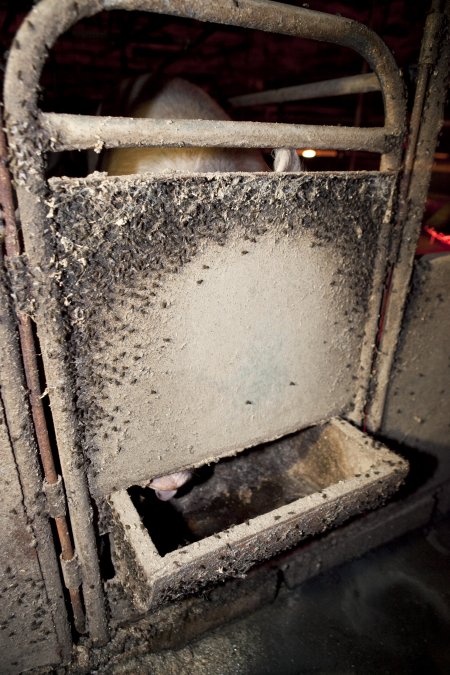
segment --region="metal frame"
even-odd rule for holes
[[[11,48],[5,80],[5,111],[10,145],[13,151],[13,167],[23,227],[25,247],[36,289],[36,321],[48,380],[53,384],[50,394],[75,544],[83,579],[83,595],[91,638],[101,643],[109,638],[98,563],[90,497],[85,468],[77,455],[76,438],[76,417],[72,397],[67,385],[71,380],[65,364],[65,347],[61,340],[63,329],[57,301],[51,294],[51,282],[40,265],[51,256],[43,233],[46,217],[44,167],[44,151],[51,150],[109,147],[167,145],[236,147],[299,146],[312,145],[318,148],[366,150],[382,153],[381,169],[398,170],[401,162],[405,115],[405,102],[402,83],[394,59],[380,38],[364,26],[344,18],[262,0],[243,0],[233,3],[224,0],[214,3],[203,0],[42,0],[23,22]],[[40,113],[37,106],[40,76],[48,52],[60,35],[81,19],[101,11],[114,9],[139,10],[171,15],[330,42],[354,49],[367,61],[379,79],[385,107],[385,125],[380,129],[360,129],[330,126],[284,125],[198,121],[177,121],[174,125],[156,120],[117,119]]]
[[[391,162],[390,169],[398,169],[398,141],[401,135],[382,128],[365,128],[244,122],[197,120],[178,120],[173,124],[165,120],[144,118],[96,117],[67,114],[43,113],[40,117],[40,125],[50,142],[50,149],[54,151],[83,150],[94,148],[150,147],[197,147],[208,146],[238,148],[285,147],[314,147],[318,149],[359,150],[383,153],[384,162]]]

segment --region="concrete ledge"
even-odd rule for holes
[[[319,540],[315,540],[302,546],[291,554],[285,555],[280,565],[286,585],[291,588],[316,575],[335,566],[358,557],[375,548],[401,535],[425,525],[430,521],[435,505],[434,495],[423,495],[418,499],[412,498],[405,503],[397,503],[391,504],[373,513],[368,514],[359,518],[353,522],[329,533]]]
[[[324,472],[324,463],[339,464],[338,479],[334,475],[329,484],[320,486],[317,491],[239,524],[163,555],[159,554],[143,524],[127,492],[123,491],[111,494],[110,503],[113,511],[114,565],[125,592],[131,595],[133,604],[142,611],[159,606],[228,578],[243,575],[254,565],[292,547],[302,540],[327,530],[360,513],[376,507],[397,489],[407,472],[407,463],[348,423],[335,419],[326,425],[303,432],[297,436],[311,435],[311,441],[307,447],[307,455],[300,460],[298,469],[307,475]]]

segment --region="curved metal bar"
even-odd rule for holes
[[[386,126],[403,128],[405,123],[405,101],[403,93],[403,87],[398,68],[391,53],[380,37],[362,24],[346,18],[266,0],[237,0],[233,2],[219,1],[212,3],[207,0],[103,0],[104,9],[140,10],[168,14],[221,24],[225,24],[332,43],[353,49],[365,59],[379,78],[385,106]]]
[[[51,260],[51,251],[43,232],[46,222],[44,162],[37,120],[37,92],[40,75],[48,50],[60,34],[81,17],[75,3],[51,0],[36,6],[23,23],[13,43],[4,92],[5,112],[9,144],[14,150],[13,170],[23,229],[24,242],[31,272],[35,280],[36,302],[35,320],[48,384],[57,441],[75,547],[81,568],[88,631],[95,642],[104,644],[108,638],[106,615],[93,521],[92,508],[85,470],[79,454],[77,434],[77,421],[70,384],[71,380],[67,367],[67,356],[64,341],[64,327],[46,261]],[[84,16],[101,11],[101,3],[92,0],[83,3]]]
[[[338,44],[352,49],[360,54],[369,64],[379,79],[385,107],[385,127],[402,135],[405,127],[405,101],[402,81],[397,67],[389,50],[378,36],[362,24],[345,18],[265,0],[237,0],[231,3],[224,0],[211,3],[207,0],[78,0],[43,0],[30,14],[22,25],[12,47],[5,80],[5,103],[8,114],[22,118],[37,110],[37,94],[39,81],[47,50],[51,48],[58,37],[80,19],[94,14],[104,9],[138,10],[190,18],[203,21],[232,25]],[[401,145],[384,156],[382,168],[390,169],[398,168],[401,156]]]

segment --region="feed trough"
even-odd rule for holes
[[[113,559],[118,577],[124,588],[130,588],[136,608],[145,610],[231,576],[240,576],[256,563],[269,558],[311,536],[323,532],[357,514],[380,505],[399,486],[407,472],[406,462],[346,422],[335,418],[327,424],[316,426],[217,464],[209,476],[200,476],[188,493],[172,500],[171,504],[158,502],[151,490],[125,490],[113,493],[110,498],[113,516]]]

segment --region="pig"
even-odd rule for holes
[[[253,172],[266,172],[270,170],[259,150],[247,149],[212,148],[150,148],[126,148],[109,151],[106,155],[103,164],[103,169],[110,175],[124,175],[148,172],[156,173],[167,172],[232,172],[236,171]],[[228,115],[205,91],[180,77],[167,81],[152,98],[130,107],[130,116],[138,118],[175,119],[229,120]],[[296,150],[279,149],[274,151],[274,171],[298,171],[302,169]]]
[[[203,172],[268,172],[270,169],[259,150],[247,149],[203,148],[170,148],[151,147],[115,149],[106,153],[102,168],[111,176],[135,174],[149,172],[155,173],[174,172],[194,173]],[[138,118],[225,120],[230,119],[223,109],[205,92],[196,85],[177,77],[163,85],[151,99],[129,106],[130,116]],[[177,494],[177,490],[192,478],[192,471],[186,470],[153,479],[144,485],[156,491],[156,496],[163,501],[169,500]],[[289,149],[276,149],[274,153],[274,171],[301,171],[301,165],[296,151]],[[138,91],[145,82],[142,78],[135,85],[134,97],[140,97]]]

